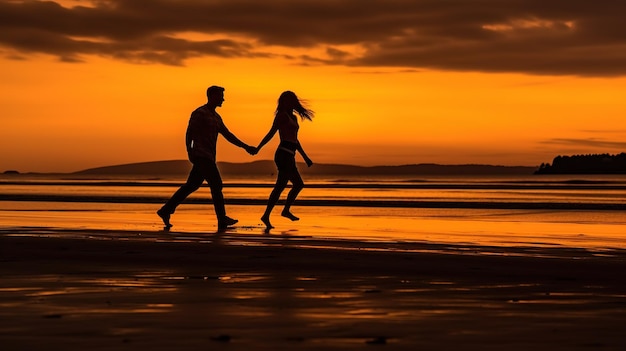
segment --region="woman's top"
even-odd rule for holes
[[[274,123],[277,128],[279,132],[280,140],[289,142],[298,143],[298,135],[299,125],[296,116],[285,112],[281,112],[276,115]]]

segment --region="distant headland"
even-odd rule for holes
[[[522,175],[532,175],[538,167],[516,166],[479,165],[473,164],[455,165],[430,164],[420,164],[389,166],[363,166],[339,164],[316,164],[310,168],[303,164],[298,165],[302,174],[317,175],[395,175],[401,176],[416,175]],[[186,176],[192,166],[188,160],[170,160],[127,164],[87,169],[72,173],[76,175],[149,175]],[[267,160],[261,160],[247,163],[217,162],[222,175],[272,175],[277,171],[273,161]]]
[[[626,152],[614,155],[608,154],[593,154],[583,155],[563,156],[559,155],[554,158],[552,164],[543,164],[536,170],[535,174],[626,174]]]
[[[365,166],[341,164],[316,164],[310,168],[306,167],[303,163],[298,165],[302,174],[310,175],[383,176],[439,175],[520,175],[579,174],[626,174],[626,152],[614,155],[608,154],[596,154],[565,156],[560,155],[555,157],[551,163],[543,163],[539,166],[508,166],[481,164],[462,164],[452,165],[429,163],[383,166]],[[186,176],[191,168],[191,163],[187,160],[169,160],[123,164],[91,168],[69,173],[61,173],[79,176],[93,176],[97,175],[110,176],[136,175],[141,176]],[[253,176],[274,175],[276,171],[275,162],[268,160],[260,160],[246,163],[218,162],[221,173],[227,176]],[[22,173],[16,170],[7,170],[1,174],[17,176],[43,173]]]

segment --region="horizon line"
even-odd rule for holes
[[[368,165],[364,165],[344,163],[314,163],[314,166],[340,166],[366,168],[389,167],[425,166],[435,166],[452,167],[465,166],[488,167],[515,168],[539,168],[539,165],[507,165],[483,163],[461,163],[451,164],[427,162],[421,163],[389,164]],[[73,171],[59,172],[48,172],[44,171],[34,172],[23,172],[13,169],[2,170],[2,174],[61,174],[70,174],[83,172],[103,168],[130,166],[136,165],[172,162],[185,162],[192,163],[187,159],[171,159],[167,160],[145,161],[105,165],[85,168]],[[225,164],[242,165],[264,162],[275,163],[270,159],[263,159],[246,162],[216,161],[217,164]],[[296,162],[299,164],[306,164],[303,162]]]

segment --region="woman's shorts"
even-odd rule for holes
[[[291,153],[288,151],[281,148],[278,148],[275,153],[274,160],[276,165],[279,172],[288,172],[297,171],[295,159],[295,154]]]

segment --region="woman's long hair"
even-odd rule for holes
[[[302,120],[306,119],[311,121],[314,116],[314,111],[306,107],[306,102],[302,101],[298,98],[294,92],[290,91],[285,91],[279,96],[278,103],[275,114],[277,115],[282,112],[285,112],[290,114],[295,110],[300,116]]]

